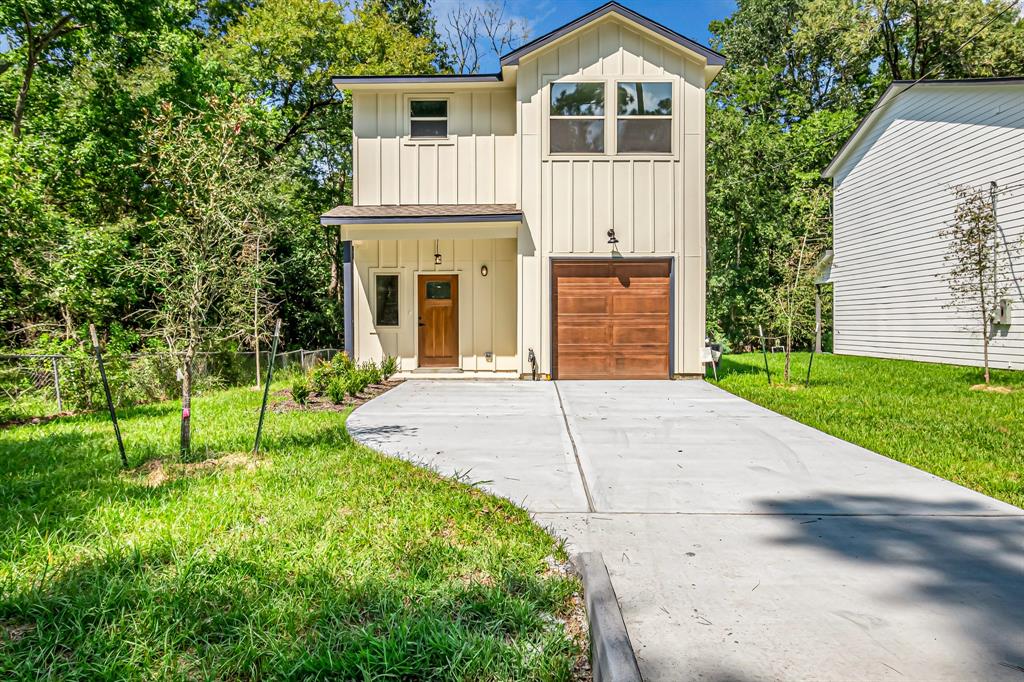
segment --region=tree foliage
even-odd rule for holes
[[[707,93],[708,332],[737,346],[752,342],[758,323],[784,336],[785,317],[766,303],[786,278],[786,257],[804,236],[830,233],[829,184],[819,174],[893,78],[953,78],[1018,74],[1024,72],[1024,22],[1007,0],[740,0],[733,16],[711,24],[713,46],[727,56],[727,66]],[[811,342],[810,332],[797,327],[793,341],[799,345]]]

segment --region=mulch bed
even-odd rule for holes
[[[279,398],[272,406],[271,411],[277,413],[293,411],[325,411],[342,412],[352,407],[356,407],[388,391],[402,383],[403,379],[392,379],[380,384],[374,384],[367,386],[357,397],[346,396],[344,402],[337,404],[331,401],[328,397],[312,392],[305,405],[299,404],[293,399],[291,391],[287,389],[275,392],[275,396]]]

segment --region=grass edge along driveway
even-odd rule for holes
[[[1011,389],[1011,394],[972,390],[983,378],[978,368],[827,354],[814,356],[810,388],[803,387],[810,353],[794,353],[792,386],[781,386],[784,354],[768,354],[774,386],[768,387],[761,353],[724,355],[719,370],[720,388],[835,436],[1017,506],[1024,507],[1024,372],[993,370],[993,383]]]
[[[0,679],[172,678],[191,679],[332,677],[341,679],[572,680],[585,656],[584,636],[563,621],[578,611],[578,581],[550,568],[566,558],[562,546],[511,503],[354,444],[344,429],[344,414],[306,411],[268,414],[263,451],[256,460],[250,454],[260,395],[244,388],[201,396],[192,407],[198,458],[212,460],[186,468],[175,463],[178,406],[173,402],[126,409],[120,423],[134,470],[121,472],[109,423],[100,413],[0,431],[0,648]]]

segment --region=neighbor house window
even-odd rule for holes
[[[601,82],[552,83],[550,90],[550,153],[558,153],[604,154],[605,85]]]
[[[617,153],[672,153],[672,85],[668,82],[618,82],[617,87],[617,108],[616,147]]]
[[[448,100],[410,100],[410,138],[446,138],[448,134]]]
[[[395,274],[378,274],[375,278],[376,312],[376,326],[399,326],[399,276]]]

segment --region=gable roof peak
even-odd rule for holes
[[[503,55],[500,59],[501,67],[518,65],[522,58],[542,48],[566,35],[584,27],[610,14],[615,14],[658,35],[667,41],[704,58],[709,66],[722,66],[726,63],[724,56],[714,50],[676,32],[612,0],[603,5],[524,45]]]

